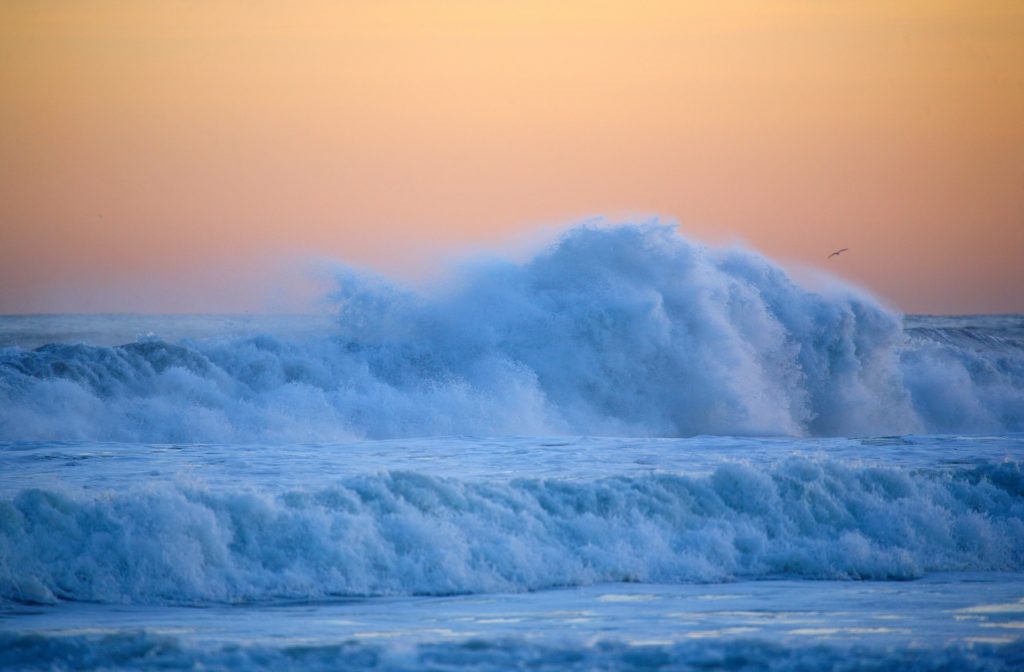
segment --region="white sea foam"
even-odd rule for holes
[[[656,475],[580,481],[526,479],[507,482],[473,482],[402,472],[356,476],[313,489],[282,492],[212,490],[192,485],[166,484],[115,491],[25,490],[0,503],[0,597],[29,603],[68,599],[114,603],[229,602],[352,596],[516,591],[613,581],[712,582],[761,577],[910,579],[932,571],[1024,571],[1024,477],[1017,463],[981,467],[956,473],[911,471],[793,458],[766,469],[726,463],[707,476]]]
[[[153,441],[293,441],[440,435],[564,434],[674,436],[698,434],[823,435],[1012,431],[1024,428],[1024,352],[1015,340],[993,347],[905,334],[898,317],[859,292],[827,297],[800,289],[777,265],[749,251],[711,249],[688,241],[669,226],[646,225],[573,229],[553,246],[525,263],[490,262],[463,272],[442,291],[424,295],[351,271],[339,276],[339,329],[329,336],[284,339],[267,336],[172,343],[153,338],[117,347],[53,344],[32,351],[10,348],[0,351],[0,438]]]

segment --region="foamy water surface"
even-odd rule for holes
[[[352,272],[340,276],[336,315],[312,317],[0,317],[0,668],[18,669],[1004,669],[1024,668],[1024,317],[901,317],[852,289],[807,292],[769,261],[748,252],[696,246],[663,226],[576,229],[530,261],[476,264],[428,293]]]

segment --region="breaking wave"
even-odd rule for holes
[[[29,351],[11,347],[0,352],[0,439],[84,439],[138,441],[310,441],[438,435],[571,434],[653,436],[705,434],[756,435],[869,435],[917,432],[982,432],[1024,430],[1024,353],[1020,338],[953,338],[924,329],[904,331],[900,318],[853,291],[828,297],[799,288],[777,265],[749,251],[714,249],[691,243],[667,225],[574,228],[548,249],[525,263],[493,262],[462,272],[446,290],[424,295],[351,271],[338,280],[339,329],[322,337],[283,339],[269,336],[173,342],[152,338],[116,347],[51,344]]]
[[[352,477],[325,487],[279,493],[223,492],[184,484],[144,487],[119,492],[27,489],[0,503],[0,597],[23,602],[78,600],[112,603],[220,603],[355,596],[505,592],[619,581],[662,583],[715,582],[757,577],[911,579],[933,571],[1024,571],[1024,474],[1015,462],[955,472],[917,472],[793,458],[768,469],[729,463],[704,476],[656,475],[583,481],[538,480],[480,483],[401,472]]]

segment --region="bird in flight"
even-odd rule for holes
[[[849,249],[850,248],[842,248],[828,255],[828,259],[834,256],[838,256]]]

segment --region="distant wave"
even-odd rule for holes
[[[1024,430],[1024,351],[1019,333],[957,334],[953,327],[903,331],[900,319],[860,293],[829,298],[797,287],[779,267],[752,252],[709,248],[688,241],[669,226],[648,225],[573,229],[554,245],[526,263],[492,263],[464,272],[448,290],[426,296],[353,271],[338,279],[339,334],[285,340],[268,336],[172,343],[153,338],[117,347],[53,344],[29,351],[13,348],[0,350],[0,439],[84,439],[142,441],[308,441],[438,435],[566,434],[668,436],[700,434],[757,435],[869,435],[917,432],[988,432]]]
[[[0,505],[0,598],[25,602],[79,600],[112,603],[197,603],[319,599],[325,597],[518,591],[604,582],[714,582],[757,577],[909,579],[934,571],[1024,571],[1024,473],[1018,463],[983,466],[953,474],[851,466],[836,462],[792,458],[767,469],[728,463],[706,476],[655,475],[583,481],[519,480],[503,483],[468,482],[401,472],[347,478],[328,487],[282,493],[224,492],[187,485],[143,486],[123,492],[23,490]]]

